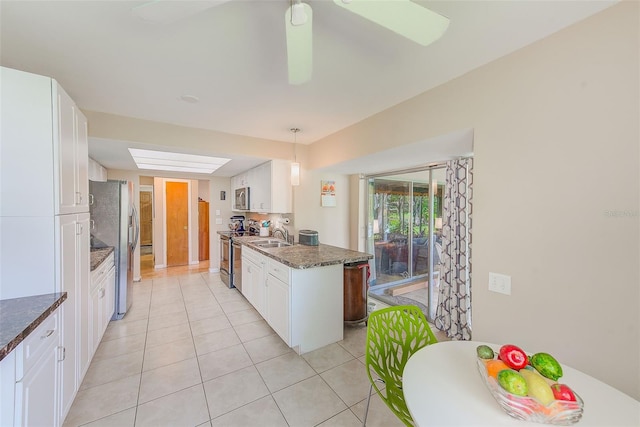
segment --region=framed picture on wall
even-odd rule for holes
[[[323,180],[321,182],[321,207],[336,207],[336,194],[335,181]]]

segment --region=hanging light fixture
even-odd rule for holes
[[[291,163],[291,185],[296,186],[300,185],[300,163],[297,162],[297,158],[296,154],[297,148],[297,133],[301,130],[298,128],[291,128],[290,131],[294,133],[294,162]]]

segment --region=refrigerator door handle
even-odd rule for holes
[[[134,204],[133,206],[132,204],[132,218],[135,222],[135,226],[134,239],[131,245],[131,250],[134,251],[137,246],[139,235],[139,224],[137,211]]]

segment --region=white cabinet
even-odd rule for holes
[[[266,257],[245,246],[242,249],[242,292],[245,297],[256,309],[265,319],[266,317],[265,273]]]
[[[292,268],[245,245],[242,249],[243,272],[242,279],[242,293],[282,339],[299,353],[308,352],[343,339],[343,265],[339,264],[305,269]]]
[[[1,101],[3,107],[1,111],[0,184],[2,199],[0,206],[0,216],[40,216],[83,212],[88,211],[88,146],[86,118],[56,81],[50,78],[1,67],[0,78],[2,82]]]
[[[114,313],[115,307],[115,271],[114,256],[112,252],[91,274],[91,286],[89,302],[89,316],[90,334],[88,346],[90,357],[94,354]]]
[[[283,160],[271,160],[232,178],[232,191],[240,187],[250,187],[250,211],[261,213],[288,213],[292,212],[292,195],[290,173],[290,162]]]
[[[88,160],[88,179],[91,181],[106,182],[108,178],[107,170],[99,163],[89,157]]]
[[[48,394],[59,396],[56,412],[59,422],[45,424],[56,425],[64,419],[72,403],[84,374],[87,357],[81,353],[88,334],[89,272],[88,147],[86,119],[65,91],[51,78],[0,67],[0,80],[2,84],[0,118],[0,233],[0,295],[7,299],[57,292],[67,292],[67,300],[60,311],[62,360],[58,367],[59,372],[55,384],[46,389]],[[29,385],[27,395],[40,392]],[[40,379],[34,379],[29,384],[36,384]]]
[[[16,348],[4,357],[0,362],[0,426],[14,426],[15,407],[15,403],[16,361],[16,356],[17,348]]]
[[[59,371],[59,360],[65,356],[60,345],[60,314],[64,304],[38,326],[14,351],[16,360],[14,425],[27,426],[59,426],[61,423],[58,412],[60,395],[57,387]]]

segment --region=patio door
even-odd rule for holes
[[[423,309],[429,320],[434,318],[439,280],[439,268],[441,245],[442,215],[442,198],[445,175],[443,166],[427,168],[386,175],[367,177],[368,199],[368,221],[367,246],[368,251],[374,254],[374,273],[371,280],[370,293],[374,296],[392,304],[415,303]]]

